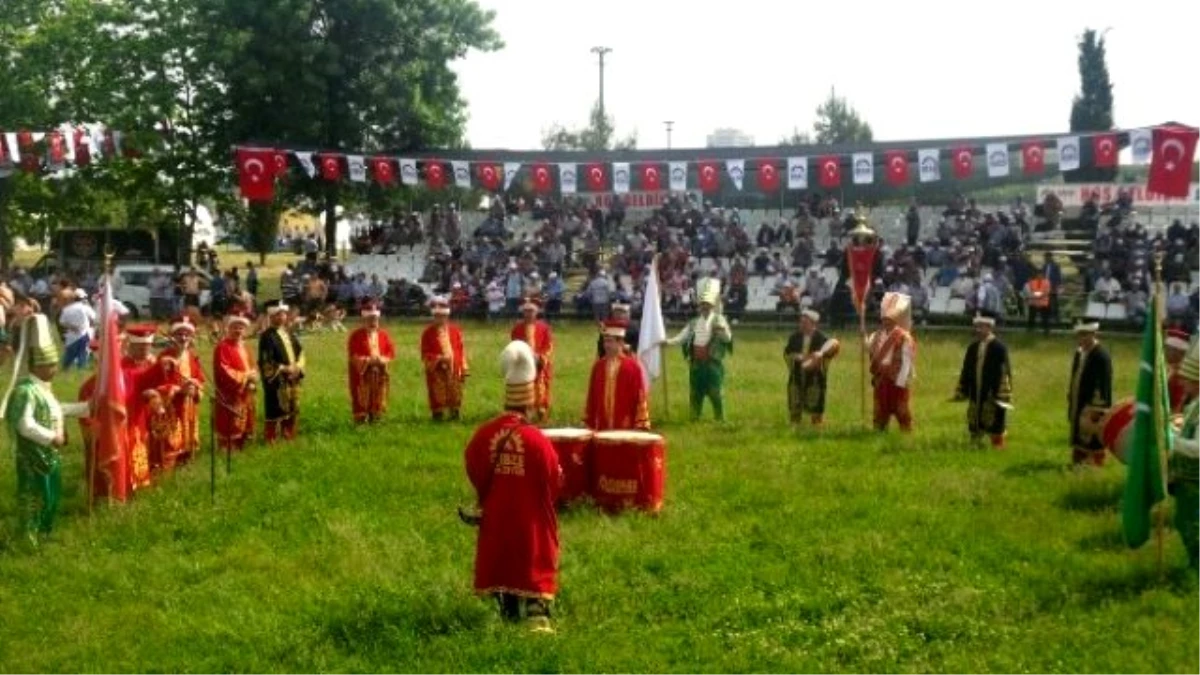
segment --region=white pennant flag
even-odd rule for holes
[[[919,178],[920,182],[932,182],[940,180],[940,150],[936,148],[931,149],[920,149],[918,152],[918,158]]]
[[[1056,143],[1059,167],[1061,171],[1073,171],[1079,169],[1080,165],[1080,148],[1078,135],[1058,138]]]
[[[12,132],[4,133],[4,139],[7,147],[9,160],[14,164],[19,163],[21,158],[20,149],[17,138],[17,134]]]
[[[658,378],[662,371],[662,348],[659,344],[667,338],[663,317],[657,268],[657,255],[652,263],[644,294],[638,344],[639,346],[638,358],[642,365],[643,374],[648,390],[650,381]]]
[[[726,170],[735,186],[739,191],[743,189],[744,178],[745,174],[744,163],[744,159],[731,159],[726,161]]]
[[[417,185],[419,182],[419,175],[415,159],[405,158],[400,158],[398,161],[400,171],[401,181],[402,185]]]
[[[1144,164],[1151,161],[1152,151],[1152,133],[1150,129],[1134,129],[1129,132],[1130,145],[1132,153],[1132,161],[1136,164]]]
[[[98,124],[91,129],[90,136],[90,145],[92,152],[91,156],[94,161],[103,157],[105,148],[104,139],[104,135],[105,131],[103,126]]]
[[[612,164],[613,178],[613,189],[615,193],[628,193],[630,190],[630,164],[626,162],[618,162]]]
[[[787,161],[788,179],[788,189],[795,190],[808,188],[808,157],[789,157]]]
[[[987,168],[989,177],[1005,177],[1009,175],[1009,156],[1007,144],[1001,143],[994,143],[986,145],[986,156]]]
[[[313,152],[309,151],[294,151],[293,153],[305,173],[309,178],[313,178],[316,174],[316,167],[313,161]]]
[[[75,164],[76,155],[74,139],[74,128],[69,124],[62,124],[59,130],[63,144],[65,160],[71,164]]]
[[[349,180],[353,182],[366,182],[366,164],[364,156],[360,155],[346,155]]]
[[[571,194],[577,192],[577,167],[576,163],[558,163],[560,175],[559,179],[560,187],[561,194]]]
[[[853,183],[861,185],[873,183],[874,174],[873,153],[869,152],[853,153],[852,160]]]
[[[682,192],[687,190],[687,175],[688,171],[686,162],[669,162],[669,187],[672,192]]]
[[[519,170],[521,165],[519,162],[504,162],[504,191],[509,189]]]
[[[454,176],[456,187],[465,189],[471,187],[471,179],[469,169],[469,162],[461,160],[454,160],[450,162]]]

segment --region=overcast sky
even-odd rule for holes
[[[834,85],[871,125],[878,141],[1067,131],[1071,99],[1079,88],[1076,39],[1085,27],[1105,29],[1118,128],[1145,126],[1169,120],[1200,124],[1199,58],[1194,45],[1200,2],[1025,1],[983,2],[850,2],[783,0],[694,1],[668,0],[478,0],[497,13],[495,25],[507,46],[496,53],[475,53],[455,64],[469,109],[468,138],[473,148],[539,149],[542,130],[557,122],[573,127],[583,125],[598,93],[597,57],[588,50],[597,44],[613,48],[606,58],[605,101],[621,135],[636,130],[640,148],[666,147],[664,120],[674,120],[672,147],[702,147],[714,128],[735,127],[753,136],[757,145],[772,145],[795,128],[811,130],[815,109]]]

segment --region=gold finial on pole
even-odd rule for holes
[[[105,275],[111,275],[113,268],[113,259],[116,253],[110,245],[106,244],[104,248],[104,271]]]

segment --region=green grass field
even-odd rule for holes
[[[496,412],[502,392],[496,361],[508,327],[467,325],[472,371],[463,424],[435,425],[428,420],[416,351],[418,324],[392,326],[400,347],[389,420],[377,427],[357,430],[349,421],[343,335],[306,335],[310,366],[299,443],[235,456],[230,476],[220,467],[215,505],[210,504],[208,458],[169,477],[129,505],[86,513],[78,442],[68,449],[68,492],[58,529],[49,544],[30,552],[17,540],[11,482],[0,493],[0,671],[179,671],[668,672],[809,671],[1198,672],[1197,583],[1173,530],[1166,532],[1166,574],[1159,576],[1154,545],[1127,551],[1118,531],[1122,466],[1076,474],[1068,471],[1064,403],[1072,346],[1069,338],[1011,338],[1016,390],[1008,451],[969,450],[961,404],[949,404],[967,335],[922,335],[915,405],[918,429],[911,437],[866,433],[860,424],[858,350],[848,347],[834,364],[829,424],[822,434],[786,425],[782,332],[737,331],[727,394],[729,423],[687,422],[686,370],[677,350],[670,351],[670,421],[665,421],[661,387],[654,390],[654,423],[668,439],[667,502],[660,517],[603,515],[583,507],[561,516],[561,593],[556,606],[557,635],[539,636],[502,624],[493,608],[470,592],[475,530],[460,524],[454,509],[471,502],[461,451],[475,424]],[[582,325],[558,328],[556,425],[577,421],[594,348],[594,332]],[[1132,394],[1136,340],[1112,341],[1120,395]],[[82,376],[60,377],[59,393],[75,392]]]

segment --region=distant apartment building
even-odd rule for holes
[[[749,147],[754,145],[754,138],[740,130],[732,128],[721,128],[715,130],[707,136],[707,147],[712,148],[741,147]]]

